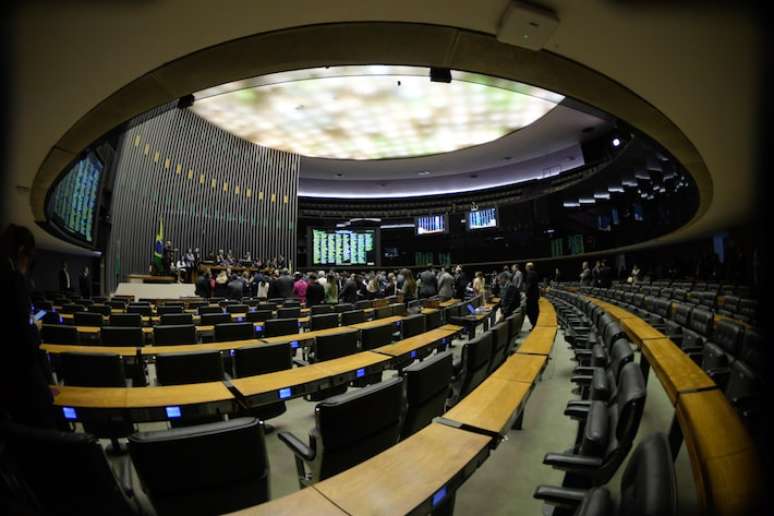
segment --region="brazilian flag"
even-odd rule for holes
[[[159,225],[158,230],[156,234],[154,248],[153,258],[153,262],[156,266],[158,272],[161,273],[164,271],[163,262],[164,241],[163,238],[163,219],[159,219]]]

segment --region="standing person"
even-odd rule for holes
[[[506,276],[509,281],[512,281],[512,275],[511,270],[506,264],[503,268],[502,274]],[[492,279],[492,283],[495,284],[499,283],[499,276],[496,275],[496,271],[492,273],[494,277]]]
[[[482,271],[477,271],[474,278],[472,283],[472,287],[474,292],[474,296],[477,296],[483,294],[486,288],[484,275]]]
[[[601,261],[597,260],[594,267],[592,270],[592,286],[597,287],[599,287],[599,277],[601,269]]]
[[[257,286],[256,291],[256,297],[262,301],[268,300],[270,284],[268,273],[260,273],[260,277],[256,276],[256,282]]]
[[[163,257],[162,261],[163,267],[163,271],[160,273],[168,275],[172,273],[173,254],[173,247],[171,241],[166,241],[163,251]]]
[[[204,273],[198,277],[195,286],[195,295],[202,298],[209,298],[211,294],[210,279],[210,273],[208,268]]]
[[[506,273],[501,273],[498,277],[498,282],[500,286],[500,307],[502,319],[504,319],[510,316],[516,308],[520,306],[520,295],[513,283],[512,279]]]
[[[454,282],[455,290],[455,297],[460,300],[466,299],[465,298],[468,281],[464,271],[461,265],[457,265],[455,272],[455,278]]]
[[[58,274],[58,280],[59,290],[63,292],[70,291],[72,287],[71,284],[67,261],[62,261],[60,270]]]
[[[320,270],[317,275],[317,282],[325,289],[327,282],[326,275],[324,271]]]
[[[325,286],[325,302],[330,304],[334,304],[338,303],[339,291],[338,282],[334,274],[329,273],[326,279],[327,279]]]
[[[3,358],[0,362],[0,418],[7,417],[17,423],[39,428],[54,429],[58,427],[52,392],[49,386],[51,375],[47,361],[40,352],[40,339],[37,327],[31,315],[32,306],[28,288],[27,277],[31,269],[35,246],[34,236],[27,228],[11,224],[4,230],[0,239],[0,280],[7,290],[3,298],[3,330],[8,337],[3,346]]]
[[[353,304],[357,302],[358,298],[357,294],[358,290],[356,279],[356,276],[353,272],[345,281],[342,287],[340,296],[342,303],[349,303]]]
[[[192,282],[195,263],[195,259],[193,250],[189,247],[183,258],[183,260],[185,271],[186,282]]]
[[[291,279],[288,269],[282,268],[279,276],[273,281],[271,286],[274,287],[273,292],[270,292],[270,298],[278,298],[289,299],[293,297],[293,291],[294,283],[292,277]]]
[[[314,273],[309,273],[309,281],[306,290],[306,305],[307,307],[323,304],[325,300],[325,289],[319,282],[317,275]]]
[[[592,272],[589,266],[588,260],[582,263],[582,270],[580,274],[580,286],[592,286]]]
[[[558,285],[560,281],[560,272],[559,268],[555,268],[554,278],[553,281],[555,285]]]
[[[534,266],[532,262],[528,262],[526,266],[525,288],[526,300],[526,312],[533,329],[535,326],[539,316],[539,280],[537,272],[534,270]]]
[[[442,266],[438,282],[438,294],[442,301],[445,301],[453,298],[455,293],[455,284],[454,279],[451,274],[447,271],[445,267]]]
[[[215,280],[215,286],[213,291],[215,297],[224,298],[228,297],[229,293],[228,282],[229,284],[229,275],[225,270],[221,270],[216,279]]]
[[[237,273],[232,273],[227,284],[227,295],[228,299],[242,300],[244,289],[244,284],[242,280]]]
[[[396,295],[398,291],[396,275],[391,272],[387,275],[387,279],[385,287],[384,292],[385,297],[388,297]]]
[[[519,265],[515,263],[512,268],[513,270],[512,282],[515,288],[518,295],[519,303],[520,305],[524,299],[524,277]]]
[[[367,299],[374,299],[379,296],[380,288],[378,280],[375,274],[371,273],[366,287],[367,295]]]
[[[612,281],[612,268],[608,265],[606,260],[601,260],[600,270],[598,276],[598,286],[602,288],[610,288]]]
[[[89,273],[89,268],[86,266],[79,277],[79,286],[82,298],[88,299],[91,298],[91,277]]]
[[[306,300],[307,282],[305,281],[301,272],[296,272],[295,277],[295,281],[293,285],[293,296],[299,299],[304,304]]]
[[[639,280],[640,270],[637,264],[636,263],[633,267],[631,275],[631,282],[629,283],[636,284]]]
[[[419,295],[420,298],[427,298],[432,297],[436,295],[438,291],[438,284],[437,279],[434,273],[429,269],[427,269],[420,274],[420,278],[421,285]]]
[[[400,289],[404,296],[404,303],[417,299],[417,284],[413,276],[413,275],[409,269],[403,269],[401,272],[404,277],[403,287]]]

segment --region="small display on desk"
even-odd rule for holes
[[[471,211],[467,213],[467,229],[472,230],[492,228],[496,228],[498,226],[497,215],[497,208],[488,208]]]

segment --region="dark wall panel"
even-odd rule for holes
[[[172,109],[128,129],[119,145],[112,211],[112,228],[106,262],[107,283],[111,292],[130,273],[146,273],[152,260],[153,247],[159,220],[163,219],[164,238],[182,250],[199,247],[203,255],[218,249],[232,249],[236,256],[248,250],[255,257],[270,258],[281,255],[296,266],[297,196],[299,156],[258,146],[227,133],[187,110]]]

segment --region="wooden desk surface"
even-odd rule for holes
[[[54,397],[54,405],[59,406],[90,408],[125,408],[127,395],[129,389],[121,387],[102,387],[96,388],[92,387],[60,386],[50,386],[56,389],[60,392]]]
[[[543,297],[539,297],[539,316],[537,326],[558,326],[557,314],[553,305],[550,301]]]
[[[224,351],[264,343],[259,339],[247,339],[245,340],[201,343],[184,345],[178,345],[146,346],[140,349],[142,355],[147,356],[155,355],[161,353],[197,352],[214,351]]]
[[[647,339],[642,342],[641,348],[646,357],[665,390],[671,402],[675,404],[680,394],[716,387],[714,381],[687,355],[671,340],[665,339]]]
[[[313,364],[315,367],[325,371],[328,376],[354,371],[358,369],[390,361],[392,357],[371,351],[366,351],[331,360],[324,361]]]
[[[680,395],[677,406],[677,415],[691,459],[693,475],[703,513],[721,515],[758,514],[761,508],[756,506],[763,498],[763,475],[758,453],[749,434],[736,413],[721,391],[714,390]]]
[[[628,317],[630,318],[621,319],[620,321],[624,329],[633,341],[640,344],[649,339],[664,339],[666,336],[639,317]]]
[[[380,454],[331,478],[318,483],[313,487],[338,506],[350,514],[363,515],[387,515],[406,514],[421,504],[435,493],[488,447],[490,437],[434,423]]]
[[[164,386],[138,387],[127,388],[126,403],[126,408],[133,408],[154,407],[176,405],[186,405],[235,399],[233,395],[221,381],[203,383],[182,385]]]
[[[460,302],[460,300],[455,298],[453,298],[448,300],[439,302],[439,307],[444,308],[451,306]]]
[[[393,316],[372,321],[368,321],[347,326],[340,326],[321,330],[317,330],[289,335],[274,337],[267,337],[262,340],[268,343],[281,343],[290,342],[296,340],[300,341],[305,340],[309,340],[318,336],[322,336],[333,335],[355,329],[365,329],[398,322],[403,318],[399,316]]]
[[[262,515],[273,516],[347,516],[347,513],[340,509],[321,494],[312,486],[283,497],[272,500],[262,504],[228,514],[232,516],[258,516]]]
[[[457,404],[442,416],[445,418],[478,428],[501,434],[507,433],[512,416],[524,403],[531,388],[530,383],[516,382],[493,377],[489,377]]]
[[[48,344],[44,343],[39,347],[50,353],[96,353],[115,354],[123,356],[135,356],[138,348],[130,346],[100,346]]]
[[[534,383],[547,361],[547,357],[542,355],[535,355],[514,353],[500,367],[491,374],[491,378],[528,383]]]
[[[372,351],[377,352],[395,357],[404,355],[410,352],[428,345],[439,340],[450,336],[462,330],[462,327],[455,325],[448,324],[416,336],[410,337],[396,343],[383,346],[372,350]]]
[[[537,354],[544,355],[550,355],[557,332],[557,327],[543,326],[536,326],[524,340],[517,349],[517,353]]]

